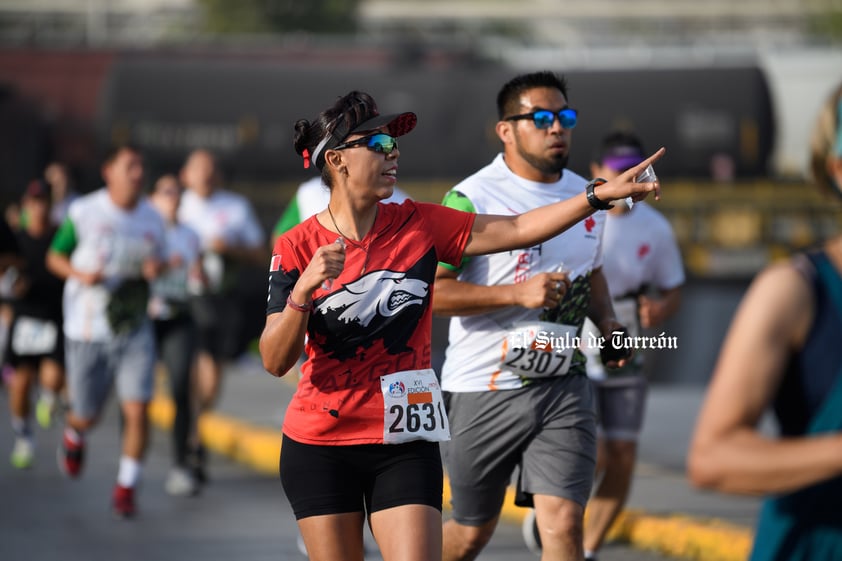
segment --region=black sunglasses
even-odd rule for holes
[[[536,128],[541,129],[547,129],[551,127],[557,117],[563,129],[572,129],[576,127],[578,114],[577,110],[570,108],[564,108],[557,112],[542,109],[523,114],[507,117],[503,120],[510,121],[528,119],[532,119]]]
[[[340,150],[342,149],[363,146],[377,153],[390,154],[398,147],[397,139],[389,134],[379,132],[345,143],[343,143],[333,148],[333,150]]]

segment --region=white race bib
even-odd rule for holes
[[[449,425],[444,406],[439,382],[432,369],[399,372],[381,377],[381,389],[384,399],[384,444],[396,444],[419,440],[437,442],[450,440]]]
[[[515,324],[503,342],[502,360],[498,368],[511,372],[515,375],[530,378],[539,378],[566,375],[568,371],[575,351],[580,344],[576,326],[544,322],[520,322]]]
[[[18,355],[24,356],[48,354],[55,349],[58,335],[58,329],[56,324],[48,320],[39,319],[26,316],[22,316],[16,319],[11,345],[12,350]]]

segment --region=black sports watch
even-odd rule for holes
[[[586,185],[586,196],[589,203],[595,210],[608,210],[614,207],[613,205],[597,198],[594,192],[594,187],[607,183],[607,180],[600,178],[595,178]]]

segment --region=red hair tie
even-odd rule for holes
[[[311,163],[310,160],[310,155],[309,150],[305,148],[302,153],[302,156],[304,160],[303,165],[304,169],[309,169]]]

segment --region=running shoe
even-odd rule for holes
[[[80,435],[77,443],[68,437],[67,430],[64,430],[62,437],[62,442],[57,451],[59,469],[66,475],[71,478],[77,478],[81,472],[84,458],[84,442]]]
[[[112,499],[112,511],[116,518],[125,519],[135,517],[136,511],[133,487],[125,487],[119,484],[115,484]]]
[[[589,556],[585,556],[584,561],[598,561],[597,557],[594,555],[587,555]]]
[[[523,521],[522,528],[523,537],[527,547],[530,551],[539,556],[542,554],[542,549],[541,540],[537,525],[535,513],[534,509],[529,509]]]
[[[41,397],[36,404],[36,419],[40,426],[45,429],[49,429],[52,425],[53,409],[54,402],[51,403],[50,401]]]
[[[193,476],[191,472],[184,468],[176,467],[170,471],[165,484],[165,489],[167,493],[173,496],[195,496],[199,491],[199,484]]]
[[[27,469],[32,467],[34,459],[34,444],[31,438],[17,436],[14,445],[10,459],[12,466],[18,469]]]

